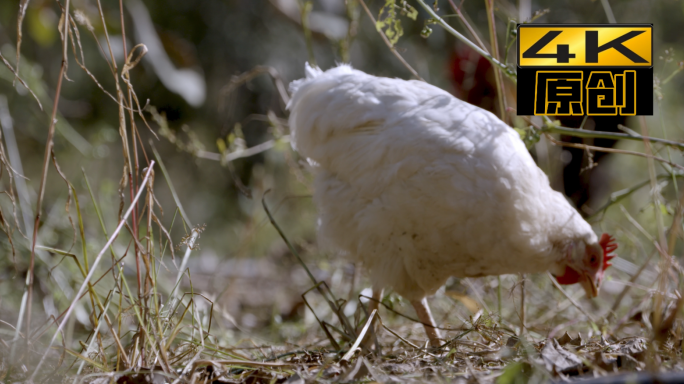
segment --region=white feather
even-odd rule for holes
[[[435,292],[450,276],[465,277],[558,270],[567,243],[579,240],[596,244],[596,237],[591,228],[561,194],[552,190],[544,173],[537,167],[517,133],[489,112],[459,100],[443,90],[422,82],[375,77],[343,65],[324,72],[306,66],[307,77],[292,83],[293,96],[288,106],[293,148],[315,165],[315,202],[319,211],[319,236],[322,243],[339,250],[364,263],[376,287],[391,287],[409,300],[418,299]]]

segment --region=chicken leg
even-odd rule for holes
[[[418,318],[423,324],[431,346],[434,348],[440,347],[442,343],[439,331],[436,327],[435,322],[432,315],[427,302],[427,298],[424,298],[420,300],[415,300],[411,301],[411,305],[412,304],[417,314]]]

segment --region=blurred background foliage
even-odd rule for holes
[[[310,174],[289,146],[285,102],[276,86],[303,77],[304,63],[312,58],[324,70],[347,60],[356,68],[380,76],[411,78],[411,73],[390,52],[358,0],[197,0],[191,1],[123,0],[126,35],[122,35],[118,1],[104,0],[102,6],[117,62],[122,65],[124,40],[129,51],[137,44],[144,43],[150,51],[130,75],[140,101],[156,108],[159,118],[146,111],[151,131],[138,119],[137,124],[147,158],[154,159],[153,146],[160,154],[191,223],[207,225],[189,265],[195,289],[208,293],[226,308],[222,321],[228,330],[241,326],[261,333],[266,325],[305,315],[298,297],[309,284],[266,218],[260,202],[265,190],[272,189],[266,200],[277,213],[276,218],[322,279],[352,279],[353,270],[334,254],[322,254],[316,248],[315,231],[316,217],[311,198]],[[50,113],[61,62],[61,41],[58,28],[63,2],[35,0],[29,1],[22,27],[21,60],[16,62],[19,1],[0,1],[0,51],[41,100],[44,112],[5,66],[0,66],[0,98],[6,98],[8,107],[2,114],[11,116],[16,143],[9,141],[7,123],[3,121],[4,145],[18,149],[28,194],[17,198],[19,228],[24,231],[32,225],[35,205]],[[117,192],[123,163],[116,104],[74,61],[72,53],[60,100],[54,150],[61,168],[76,189],[85,218],[89,252],[97,253],[104,243],[83,175],[87,175],[110,231],[116,221],[120,199]],[[436,24],[425,24],[429,17],[418,5],[408,2],[419,10],[416,20],[400,15],[403,32],[396,45],[397,52],[428,82],[493,111],[497,102],[492,70]],[[612,0],[612,12],[619,23],[653,23],[656,84],[655,116],[646,119],[651,135],[676,140],[684,139],[684,76],[674,76],[665,86],[659,83],[676,71],[684,57],[684,0]],[[618,154],[604,157],[595,168],[582,172],[588,160],[581,151],[570,153],[541,140],[531,150],[558,190],[568,190],[567,180],[575,180],[588,195],[579,209],[588,216],[607,202],[609,194],[648,179],[647,160]],[[504,45],[508,24],[536,15],[539,23],[607,23],[603,1],[526,1],[494,1],[499,47]],[[30,253],[26,239],[14,233],[15,257],[6,238],[0,238],[4,255],[0,264],[0,320],[16,324]],[[49,172],[39,244],[58,249],[70,249],[74,235],[65,210],[68,189],[53,167]],[[63,261],[64,282],[56,281],[50,270],[61,257],[47,254],[37,261],[34,313],[40,313],[34,324],[65,309],[72,279],[78,282],[72,262]],[[107,50],[96,1],[72,0],[71,9],[81,11],[94,30],[79,26],[86,66],[105,90],[115,95],[115,84],[101,47]],[[618,231],[624,265],[614,272],[617,276],[642,264],[653,245],[628,223],[618,206],[612,206],[596,227]],[[164,210],[163,222],[176,242],[189,231],[174,217],[176,205],[161,172],[157,169],[155,194]],[[650,234],[657,225],[648,186],[621,202]],[[455,1],[488,47],[487,11],[483,1]],[[666,227],[670,226],[677,199],[677,184],[665,177],[656,191]],[[271,149],[227,162],[225,156],[268,142]],[[573,156],[581,156],[575,179],[559,177]],[[162,283],[172,287],[177,269],[166,257],[161,268],[170,276]],[[464,71],[484,66],[471,87],[464,88]],[[658,155],[682,164],[681,152],[665,148]],[[626,141],[615,144],[618,148],[642,151],[643,143]],[[434,1],[441,14],[454,14],[450,1]],[[604,295],[613,297],[624,286],[607,282]],[[506,81],[508,106],[515,106],[514,85]],[[309,43],[301,23],[302,9],[308,9]],[[383,0],[365,2],[377,19]],[[449,17],[449,24],[469,37],[459,18]],[[13,212],[10,198],[0,196],[3,212]],[[134,263],[128,256],[125,269],[127,276],[134,276]],[[86,311],[77,316],[82,327],[89,328]],[[511,122],[521,128],[529,125],[525,120],[511,117]],[[622,123],[640,132],[636,118]],[[515,44],[507,55],[514,64]],[[637,240],[646,243],[645,251],[634,245]],[[549,287],[546,281],[538,282],[541,292]],[[491,285],[482,283],[491,300]],[[241,81],[244,73],[253,73],[248,81]],[[598,122],[586,128],[603,130]],[[635,234],[630,246],[626,232]],[[271,68],[257,73],[261,65]],[[598,311],[601,304],[591,304]]]

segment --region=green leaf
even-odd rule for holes
[[[522,140],[524,140],[526,135],[526,131],[520,128],[513,128],[519,135]]]
[[[514,362],[516,363],[509,364],[504,370],[503,374],[500,375],[496,381],[497,384],[513,384],[524,383],[528,382],[532,368],[528,363],[522,362]]]
[[[59,37],[57,31],[57,20],[59,16],[53,14],[53,11],[49,9],[43,9],[43,7],[29,7],[27,12],[26,19],[28,26],[28,31],[31,37],[42,47],[51,46],[55,40]]]
[[[418,13],[417,9],[416,9],[409,4],[405,1],[404,0],[401,6],[401,14],[415,21],[417,19]]]
[[[667,216],[671,214],[670,213],[666,205],[662,203],[660,203],[660,209],[663,215]]]
[[[377,30],[384,33],[392,45],[395,45],[403,34],[403,29],[400,21],[397,17],[395,0],[386,0],[385,5],[380,9],[376,26]]]
[[[540,139],[540,135],[538,131],[532,127],[526,129],[518,128],[513,128],[520,136],[522,140],[525,144],[528,150],[532,148]]]
[[[219,153],[222,153],[227,149],[225,141],[221,138],[218,138],[217,141],[217,146]]]

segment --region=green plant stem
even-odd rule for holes
[[[507,24],[506,35],[506,41],[504,47],[504,56],[503,61],[504,63],[508,63],[508,54],[510,49],[512,45],[516,42],[517,38],[511,39],[510,38],[512,31],[512,30],[516,28],[516,23],[513,19],[509,19]]]
[[[92,350],[93,346],[98,339],[97,336],[100,331],[101,326],[103,322],[102,320],[108,309],[111,302],[111,298],[113,291],[110,292],[106,299],[104,305],[105,303],[104,309],[100,315],[100,322],[99,320],[96,327],[93,332],[93,336],[87,348],[81,353],[88,353],[88,351]],[[74,378],[74,383],[76,383],[78,377],[81,373],[85,364],[86,360],[82,359],[78,369],[75,377]]]
[[[493,0],[485,0],[485,4],[487,10],[491,50],[493,59],[499,62],[499,52],[496,31],[494,11],[494,4]],[[507,121],[506,116],[506,110],[507,108],[505,96],[505,90],[501,70],[500,68],[495,68],[495,79],[497,87],[497,91],[499,104],[499,111],[501,120],[505,122]]]
[[[304,262],[303,260],[292,244],[274,219],[265,201],[265,196],[271,189],[265,191],[262,200],[262,205],[268,217],[270,222],[285,242],[292,254],[294,254],[297,259],[304,269],[314,285],[310,290],[316,289],[326,301],[333,313],[337,315],[341,324],[342,324],[349,330],[350,334],[355,334],[353,327],[352,328],[342,311],[337,299],[325,282],[318,282]],[[329,335],[327,329],[319,319],[319,323],[325,332]],[[322,284],[327,287],[327,295],[321,287]],[[336,345],[336,343],[331,336],[331,344]],[[308,307],[308,305],[305,298],[306,292],[302,296]],[[316,316],[315,311],[313,316]]]
[[[449,25],[446,21],[437,14],[430,5],[426,4],[424,0],[416,0],[435,20],[439,24],[448,32],[463,42],[494,65],[502,69],[504,74],[517,85],[517,74],[510,68],[485,51]]]
[[[525,304],[526,299],[525,280],[525,276],[523,273],[520,277],[521,302],[520,311],[520,316],[521,326],[519,335],[523,334],[525,330],[525,316],[526,308]]]
[[[425,81],[417,72],[415,69],[414,70],[399,53],[396,48],[389,40],[386,36],[384,32],[376,28],[381,37],[383,41],[388,47],[393,55],[411,72],[413,76],[417,78],[418,80]],[[369,9],[363,0],[358,0],[371,20],[375,28],[376,25],[376,21]]]
[[[680,71],[684,70],[684,64],[680,63],[680,64],[679,68],[675,70],[675,71],[664,80],[661,83],[661,85],[665,85],[666,84],[674,78]]]
[[[299,254],[289,240],[285,235],[279,226],[275,221],[271,213],[266,204],[265,200],[265,196],[270,190],[264,191],[264,197],[262,197],[262,205],[268,217],[271,224],[272,224],[286,244],[291,253],[295,256],[304,269],[314,285],[318,285],[318,282],[304,262]]]
[[[637,141],[647,141],[669,145],[684,150],[684,143],[658,138],[648,137],[637,134],[615,133],[596,131],[590,131],[582,129],[578,129],[565,127],[553,124],[547,117],[548,123],[540,130],[545,133],[557,133],[575,137],[586,138],[600,138],[617,140],[622,139]]]
[[[451,7],[456,14],[456,15],[464,26],[465,26],[481,48],[486,52],[488,52],[484,44],[479,37],[476,30],[473,28],[466,18],[464,13],[460,9],[460,8],[456,6],[453,0],[448,0]],[[444,16],[447,17],[449,16]]]
[[[497,276],[497,284],[498,282],[497,289],[497,295],[498,313],[501,318],[502,315],[502,299],[501,295],[502,291],[501,284],[502,283],[501,276]]]
[[[650,183],[650,179],[648,179],[631,187],[617,191],[611,194],[608,201],[594,213],[586,219],[591,220],[605,211],[612,206],[618,203],[635,192],[642,188]],[[684,175],[680,174],[673,173],[672,176],[669,174],[660,174],[655,177],[659,180],[664,179],[668,179],[672,177],[679,178],[684,177]]]
[[[601,0],[602,7],[604,8],[604,11],[609,22],[609,23],[613,24],[617,23],[611,7],[608,1],[609,0]]]
[[[301,23],[303,30],[307,50],[309,58],[309,62],[313,67],[317,66],[313,49],[312,35],[309,26],[309,15],[313,7],[313,3],[309,0],[299,1],[301,19]]]
[[[66,312],[62,321],[59,325],[45,351],[30,378],[30,381],[35,382],[35,378],[46,358],[57,337],[68,321],[71,314],[85,289],[92,278],[101,259],[104,254],[118,236],[119,233],[126,223],[126,221],[131,214],[144,189],[140,187],[130,206],[120,221],[117,227],[110,238],[95,259],[89,272],[78,291],[75,295]],[[150,177],[155,162],[151,160],[147,174],[143,180],[142,185],[146,185]],[[128,290],[125,279],[121,279]],[[137,315],[137,308],[134,307]]]
[[[52,152],[58,105],[61,93],[62,82],[66,74],[68,63],[67,49],[68,41],[69,19],[69,11],[70,1],[67,0],[64,9],[64,27],[63,52],[61,65],[53,104],[53,108],[49,125],[39,189],[36,207],[36,213],[31,242],[31,249],[28,272],[26,279],[27,300],[26,301],[26,317],[25,334],[27,335],[26,342],[27,353],[30,346],[30,332],[32,309],[32,302],[35,256],[35,250],[42,212],[42,207],[46,186],[50,155]],[[18,324],[17,331],[18,333],[20,328]]]
[[[578,148],[585,150],[591,150],[603,152],[624,154],[646,158],[656,160],[662,163],[667,164],[672,167],[684,172],[684,166],[669,161],[663,158],[650,154],[634,151],[611,148],[594,146],[583,144],[572,143],[555,140],[553,137],[547,134],[546,137],[555,145],[560,145],[566,147]]]

